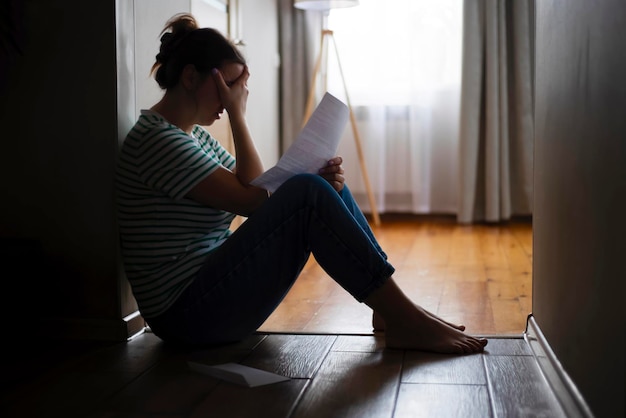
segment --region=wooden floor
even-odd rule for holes
[[[440,355],[414,351],[386,350],[377,336],[257,334],[242,343],[210,349],[185,349],[169,347],[151,333],[144,333],[127,342],[87,349],[56,364],[48,364],[47,369],[29,379],[4,388],[0,406],[0,416],[8,418],[19,417],[107,418],[112,417],[241,417],[270,418],[291,417],[332,418],[485,417],[565,417],[562,408],[543,376],[525,340],[520,338],[495,338],[490,340],[485,353],[461,356]],[[233,362],[288,377],[289,381],[250,388],[217,379],[189,369],[189,361],[209,365],[215,365]],[[41,344],[40,351],[46,351],[48,344]]]
[[[395,278],[406,293],[417,303],[446,319],[466,324],[468,333],[486,335],[518,335],[523,332],[527,316],[531,311],[532,289],[532,225],[530,220],[517,220],[501,224],[459,225],[452,217],[385,216],[380,227],[374,229],[375,235],[396,269]],[[346,333],[371,333],[371,312],[366,305],[360,304],[329,278],[312,257],[284,301],[260,329],[267,332]]]
[[[530,222],[513,222],[496,226],[483,225],[461,226],[448,218],[423,218],[383,218],[383,225],[374,232],[397,270],[395,278],[414,301],[449,320],[466,323],[468,333],[491,336],[486,353],[459,357],[398,350],[384,350],[380,338],[372,333],[370,310],[345,293],[311,260],[285,300],[254,337],[239,344],[213,349],[183,349],[170,347],[148,332],[122,343],[67,341],[11,341],[2,360],[0,417],[260,417],[471,417],[564,416],[522,336],[531,301],[532,232]],[[215,364],[234,362],[290,377],[290,381],[248,389],[189,370],[187,361]]]

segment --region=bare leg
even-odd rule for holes
[[[419,306],[414,304],[401,290],[391,277],[385,284],[371,294],[364,302],[383,318],[385,325],[385,339],[387,348],[410,349],[452,354],[456,353],[460,354],[481,352],[487,344],[487,340],[466,335],[457,328],[429,313]]]

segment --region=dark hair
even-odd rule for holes
[[[218,31],[211,28],[199,28],[196,19],[189,13],[180,13],[172,17],[166,24],[160,35],[161,44],[159,52],[156,56],[156,61],[152,66],[150,74],[155,73],[155,79],[162,89],[172,88],[178,84],[181,73],[184,67],[189,64],[193,64],[199,72],[208,73],[214,68],[219,68],[227,62],[246,64],[245,58],[235,45]]]

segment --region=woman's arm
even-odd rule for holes
[[[236,167],[234,171],[221,167],[199,183],[189,192],[188,197],[209,206],[245,216],[249,216],[255,210],[267,199],[267,191],[250,185],[251,181],[264,172],[263,166],[249,130],[245,116],[248,93],[247,82],[249,75],[248,67],[244,67],[242,74],[229,87],[225,82],[220,71],[214,71],[213,76],[216,83],[222,104],[228,113],[232,131],[236,158]]]
[[[247,184],[264,172],[264,168],[248,127],[245,115],[248,95],[247,81],[250,75],[247,65],[245,66],[240,76],[229,86],[225,82],[220,71],[214,71],[213,75],[224,107],[228,113],[234,142],[237,167],[235,171],[238,177],[243,184]]]

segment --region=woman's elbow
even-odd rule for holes
[[[246,200],[245,204],[241,205],[239,209],[237,214],[243,216],[248,217],[252,215],[257,209],[263,205],[268,198],[268,193],[266,190],[254,187],[251,194],[250,198]]]

